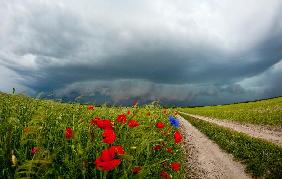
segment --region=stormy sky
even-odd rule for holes
[[[145,103],[158,100],[165,104],[176,105],[209,105],[235,102],[272,97],[282,95],[282,0],[227,0],[223,1],[217,0],[121,0],[0,0],[0,91],[9,92],[14,86],[17,91],[35,96],[40,93],[52,97],[87,102],[119,104],[130,104],[135,98]]]

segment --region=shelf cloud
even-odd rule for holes
[[[14,87],[31,95],[35,95],[42,92],[53,97],[86,102],[121,104],[129,104],[135,99],[139,99],[144,102],[159,100],[165,104],[176,105],[210,105],[272,97],[282,95],[281,85],[282,73],[282,2],[278,0],[255,0],[221,1],[213,0],[209,1],[159,0],[153,1],[145,0],[141,1],[87,0],[78,1],[72,0],[2,0],[0,4],[0,40],[0,91],[9,91]]]

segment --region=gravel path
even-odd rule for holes
[[[245,133],[253,137],[264,139],[278,145],[282,147],[282,128],[272,128],[268,126],[262,126],[250,124],[243,124],[236,122],[224,120],[216,119],[202,116],[189,114],[187,113],[180,112],[180,114],[182,113],[190,116],[196,118],[206,121],[225,127],[230,128],[236,131]]]
[[[244,172],[244,167],[241,163],[237,162],[233,159],[232,155],[226,153],[219,148],[218,145],[209,139],[197,129],[191,125],[188,121],[184,119],[180,116],[176,117],[180,120],[180,131],[183,135],[184,139],[182,147],[184,147],[185,154],[187,159],[186,164],[187,170],[187,178],[214,178],[233,179],[237,179],[252,178]]]

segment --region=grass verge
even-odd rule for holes
[[[217,143],[221,148],[229,153],[233,154],[234,157],[246,165],[247,172],[251,173],[254,177],[275,178],[282,178],[282,148],[274,144],[268,142],[261,139],[254,138],[242,133],[238,132],[204,121],[185,115],[181,115],[186,119],[194,126],[209,137],[209,138]]]

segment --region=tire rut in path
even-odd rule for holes
[[[206,117],[198,115],[196,115],[180,112],[180,114],[185,114],[195,118],[209,122],[225,127],[232,129],[236,131],[245,133],[246,134],[256,138],[260,138],[268,141],[278,145],[281,147],[282,147],[282,129],[280,128],[273,128],[273,129],[270,127],[262,126],[251,124],[243,124],[236,122]]]
[[[179,129],[182,134],[184,138],[182,147],[184,147],[185,155],[187,159],[186,162],[186,172],[187,170],[186,178],[216,178],[233,179],[237,179],[252,178],[244,172],[244,167],[241,163],[234,160],[232,155],[228,154],[221,150],[217,144],[212,141],[187,121],[180,116],[176,117],[180,120],[180,127]]]

